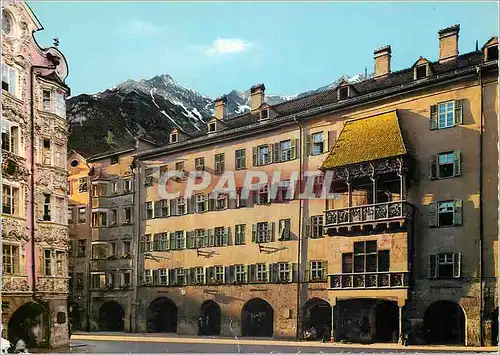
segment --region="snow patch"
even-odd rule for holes
[[[235,113],[239,114],[247,111],[250,111],[251,107],[247,105],[243,104],[245,105],[237,105],[239,106],[235,109]]]

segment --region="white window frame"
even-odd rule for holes
[[[20,144],[20,140],[21,136],[20,128],[18,124],[2,117],[1,120],[1,125],[2,135],[8,132],[8,145],[9,143],[8,149],[4,149],[10,153],[23,157],[24,153],[21,148]],[[3,138],[2,140],[2,151],[3,149]]]
[[[7,91],[11,94],[16,97],[19,97],[18,83],[19,71],[18,69],[12,66],[2,62],[2,82],[3,82],[7,83],[9,87]]]
[[[234,265],[234,273],[235,281],[240,282],[246,282],[247,278],[246,274],[246,270],[245,265],[243,265],[239,264],[241,265]]]
[[[290,263],[286,262],[279,262],[278,265],[278,281],[281,282],[290,281],[291,271]]]
[[[259,264],[255,264],[255,281],[258,282],[267,282],[268,280],[268,266],[264,263],[257,263]]]
[[[321,261],[311,261],[310,264],[310,280],[322,280],[324,271],[323,268],[323,262]]]
[[[257,225],[256,230],[257,228],[257,234],[256,239],[257,243],[264,243],[268,241],[269,230],[268,227],[268,222],[258,222]]]
[[[261,184],[258,188],[257,195],[258,193],[257,199],[257,203],[260,204],[265,204],[269,203],[270,199],[269,200],[270,195],[269,186],[268,184]]]
[[[176,200],[176,215],[184,215],[188,212],[187,211],[186,201],[184,197],[178,197]]]
[[[437,104],[437,115],[438,129],[441,129],[453,127],[456,125],[455,108],[455,100],[443,102]],[[449,121],[450,117],[449,115],[451,111],[451,122]],[[443,118],[443,124],[441,123]]]
[[[132,192],[132,180],[130,179],[124,179],[123,181],[124,191],[125,193]]]
[[[214,266],[214,275],[213,273],[214,278],[216,281],[225,282],[225,268],[224,266],[216,265],[218,266]]]
[[[215,210],[222,210],[227,209],[227,201],[228,195],[224,192],[218,192],[216,193],[215,206]]]
[[[323,133],[322,131],[320,132],[316,132],[311,134],[311,153],[309,153],[313,156],[320,155],[324,153],[324,145],[325,143],[323,138]],[[320,147],[319,152],[315,152],[315,147]],[[315,137],[319,137],[322,139],[320,140],[315,140]]]
[[[454,226],[455,216],[455,202],[451,200],[449,201],[438,201],[437,205],[438,221],[438,227],[449,227]],[[448,225],[441,225],[441,214],[449,213],[451,212],[452,214],[452,223]],[[446,212],[445,210],[440,210],[446,208]],[[450,208],[451,206],[451,210],[450,212]]]
[[[19,244],[11,243],[3,241],[2,244],[2,273],[6,275],[20,275],[21,257],[21,248]],[[12,267],[10,272],[7,271],[6,265],[10,265]],[[14,252],[15,247],[17,250],[17,261]],[[7,247],[10,253],[6,254],[4,252]],[[8,263],[5,263],[6,259],[10,259]]]
[[[257,165],[260,166],[266,165],[270,162],[269,161],[270,150],[268,145],[261,145],[257,147]]]
[[[279,144],[280,146],[280,162],[283,162],[291,160],[292,154],[291,156],[292,142],[290,139],[288,140],[281,141]]]
[[[12,216],[21,217],[22,205],[22,187],[17,184],[12,184],[4,183],[2,186],[2,214],[4,214]],[[9,210],[8,212],[4,212],[7,210],[4,208],[8,206],[4,203],[6,198],[10,201]],[[4,192],[4,188],[7,188],[9,190],[6,196]],[[15,197],[14,190],[17,190],[17,201]],[[16,203],[17,202],[17,206]]]
[[[319,215],[315,216],[311,216],[311,237],[314,238],[318,238],[323,236],[324,234],[324,226],[323,228],[324,223],[324,219],[323,215]]]
[[[195,270],[195,283],[200,284],[204,284],[205,282],[205,268],[201,267],[196,267]]]
[[[207,199],[207,195],[205,194],[197,194],[196,197],[196,211],[197,213],[201,213],[207,211],[207,205],[206,203]],[[201,210],[200,207],[200,206],[202,206]]]

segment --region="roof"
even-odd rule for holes
[[[401,132],[398,116],[396,111],[390,112],[366,118],[359,119],[346,122],[346,123],[329,155],[320,169],[328,169],[387,158],[405,155],[407,152]]]

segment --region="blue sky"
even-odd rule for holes
[[[388,44],[392,45],[392,69],[396,70],[411,66],[421,55],[435,61],[438,55],[438,30],[457,23],[461,25],[459,48],[461,54],[474,50],[476,39],[481,47],[490,37],[498,32],[498,4],[492,2],[450,3],[388,3],[384,2],[354,3],[255,3],[103,2],[37,2],[29,1],[30,5],[45,28],[35,36],[42,46],[50,46],[55,35],[60,38],[60,48],[66,56],[70,67],[69,83],[73,95],[102,91],[128,79],[150,78],[159,74],[168,73],[182,84],[208,96],[216,97],[233,89],[246,90],[253,84],[264,82],[268,94],[290,95],[326,85],[344,74],[351,75],[373,70],[373,49]]]

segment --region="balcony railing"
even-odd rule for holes
[[[388,221],[402,219],[407,219],[411,218],[412,209],[412,205],[405,201],[391,201],[393,202],[380,203],[367,205],[357,206],[346,208],[330,210],[325,211],[325,226],[340,226],[373,221],[378,222]]]
[[[330,289],[355,289],[388,288],[406,288],[410,286],[410,276],[409,272],[375,272],[371,273],[347,273],[330,275]]]
[[[94,259],[90,260],[90,271],[106,271],[109,269],[128,269],[132,268],[132,259],[129,257],[119,257],[111,258],[104,259]]]

